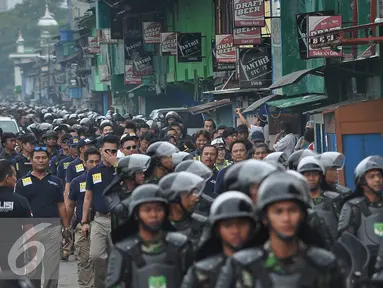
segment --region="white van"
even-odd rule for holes
[[[16,121],[13,119],[9,117],[0,117],[0,127],[3,131],[4,132],[18,133],[20,131]]]

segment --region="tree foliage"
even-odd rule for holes
[[[46,2],[42,0],[24,0],[22,3],[18,4],[12,9],[6,12],[0,14],[0,94],[4,94],[6,96],[13,94],[14,82],[14,74],[13,61],[9,59],[9,54],[16,52],[17,46],[16,41],[18,37],[18,31],[21,31],[25,41],[24,44],[26,47],[39,48],[40,34],[40,29],[37,25],[38,21],[45,13],[45,6]],[[68,23],[67,10],[62,8],[61,5],[64,0],[48,0],[49,10],[60,25]],[[54,34],[58,33],[58,28],[54,29],[56,30],[50,31]]]

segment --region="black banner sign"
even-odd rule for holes
[[[239,66],[240,88],[265,88],[269,87],[272,83],[272,77],[271,54],[270,47],[263,46],[265,47],[249,48],[245,48],[239,49]]]
[[[307,39],[307,25],[308,17],[311,16],[330,16],[334,15],[334,11],[320,11],[305,13],[300,14],[296,14],[296,23],[298,38],[298,46],[300,55],[300,59],[304,60],[308,59],[307,55],[308,46]]]
[[[178,62],[201,62],[202,60],[202,37],[201,33],[179,33],[177,36],[177,54]]]
[[[129,38],[125,40],[125,59],[132,60],[133,64],[133,76],[141,76],[152,75],[153,71],[152,60],[152,55],[144,50],[143,43],[141,39]]]

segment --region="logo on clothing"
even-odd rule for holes
[[[14,202],[10,201],[5,201],[3,202],[4,203],[0,202],[0,212],[6,212],[13,211],[14,206]]]
[[[76,172],[76,173],[83,172],[84,171],[84,167],[83,164],[79,164],[75,166]]]
[[[63,168],[66,169],[67,169],[70,163],[71,162],[66,162],[64,163],[63,164]]]
[[[32,181],[30,177],[25,177],[27,178],[22,179],[23,186],[27,186],[32,184]]]
[[[93,180],[93,184],[101,183],[102,182],[102,178],[101,173],[97,173],[92,175]]]
[[[166,288],[167,286],[167,280],[165,276],[150,276],[148,280],[149,288]]]
[[[80,182],[80,192],[85,192],[86,190],[86,182],[82,182],[81,184]]]
[[[374,223],[374,233],[379,236],[382,237],[383,235],[383,223]]]

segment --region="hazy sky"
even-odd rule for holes
[[[9,9],[13,8],[16,4],[20,3],[24,0],[8,0],[8,7]]]

